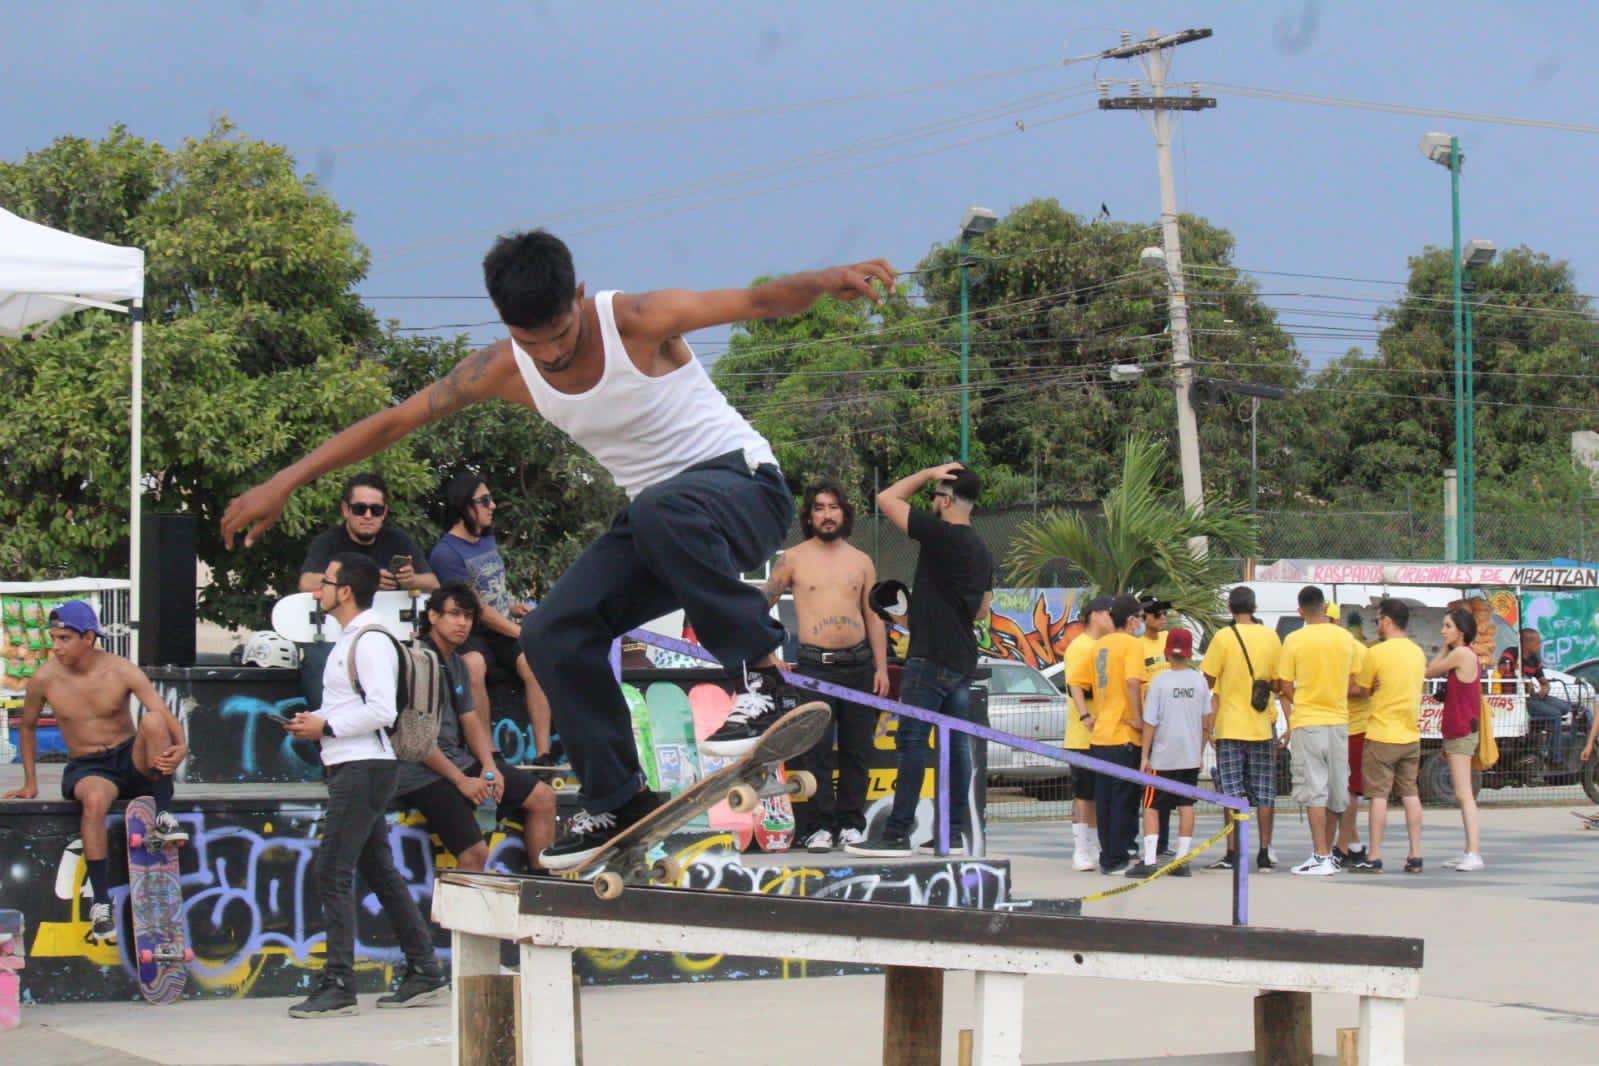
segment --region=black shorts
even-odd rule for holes
[[[1073,800],[1081,800],[1092,803],[1095,799],[1097,774],[1094,770],[1084,767],[1072,766],[1070,773]],[[1088,749],[1071,749],[1085,755],[1089,754]]]
[[[472,806],[453,784],[441,778],[425,786],[397,797],[397,804],[403,808],[414,808],[423,815],[429,831],[439,837],[444,847],[453,855],[457,856],[483,840]],[[506,787],[497,810],[497,819],[516,815],[535,787],[542,784],[537,773],[513,767],[496,753],[494,770]],[[475,760],[462,771],[473,778],[480,775],[481,767]]]
[[[97,776],[107,779],[118,787],[118,799],[127,799],[153,795],[153,779],[137,770],[133,760],[133,749],[136,737],[131,737],[115,747],[104,749],[99,753],[69,760],[66,766],[61,782],[63,797],[70,801],[77,801],[74,792],[77,783],[87,776]]]
[[[518,638],[499,633],[485,628],[480,628],[473,631],[459,649],[460,653],[477,652],[484,657],[488,674],[493,675],[497,670],[507,680],[514,682],[518,679],[517,658],[522,654]]]
[[[1145,787],[1142,806],[1161,812],[1167,812],[1177,808],[1194,806],[1193,798],[1149,786]],[[1188,769],[1160,770],[1153,772],[1156,776],[1190,786],[1197,786],[1199,775],[1199,767]]]

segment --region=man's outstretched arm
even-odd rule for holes
[[[713,326],[796,315],[810,308],[825,294],[847,302],[862,297],[877,303],[895,288],[895,273],[887,260],[879,259],[797,273],[745,288],[704,291],[665,290],[636,294],[618,294],[614,304],[618,327],[623,334],[648,340],[657,340]],[[872,282],[880,284],[881,293]]]
[[[506,342],[500,342],[466,356],[449,374],[397,405],[363,419],[336,434],[306,456],[233,500],[224,513],[221,527],[225,544],[231,549],[235,535],[243,534],[245,548],[253,545],[277,520],[291,493],[326,473],[355,464],[393,445],[418,428],[474,404],[497,396],[517,402],[530,402],[524,389],[519,395],[515,389],[517,373]]]
[[[953,479],[955,471],[962,468],[962,463],[954,462],[924,469],[903,478],[879,492],[877,501],[880,512],[903,532],[908,532],[909,515],[911,508],[910,500],[924,485],[934,481],[945,481]]]

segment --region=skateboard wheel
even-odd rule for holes
[[[150,949],[141,949],[139,952],[139,960],[142,965],[150,965],[154,960],[154,952]]]
[[[801,770],[790,772],[788,776],[790,784],[793,785],[793,795],[799,800],[808,800],[816,794],[817,782],[815,776],[810,772]]]
[[[652,867],[652,873],[655,880],[662,883],[675,884],[681,880],[684,870],[682,863],[674,857],[667,857],[656,861]]]
[[[621,896],[625,888],[625,884],[621,876],[615,872],[607,871],[597,875],[594,881],[594,890],[597,897],[602,900],[612,900]]]
[[[759,797],[755,789],[745,784],[739,784],[730,789],[727,795],[726,800],[731,810],[736,813],[753,810],[759,801]]]
[[[185,948],[183,954],[184,963],[192,963],[194,959],[194,954],[193,949]]]
[[[129,835],[129,845],[136,848],[142,846],[144,838],[142,834],[134,833]]]

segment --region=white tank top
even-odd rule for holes
[[[583,394],[565,394],[547,384],[531,359],[512,339],[511,345],[517,365],[540,415],[569,435],[600,462],[629,498],[702,462],[733,451],[742,451],[751,471],[763,463],[777,464],[769,443],[727,402],[696,357],[664,376],[651,378],[640,371],[629,357],[616,326],[613,308],[614,291],[603,291],[594,297],[602,337],[605,363],[599,381]]]

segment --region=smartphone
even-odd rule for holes
[[[265,715],[269,719],[284,727],[288,726],[290,720],[283,716],[270,712]]]
[[[411,566],[412,562],[412,556],[398,554],[391,557],[389,568],[391,573],[397,573],[401,570]]]

